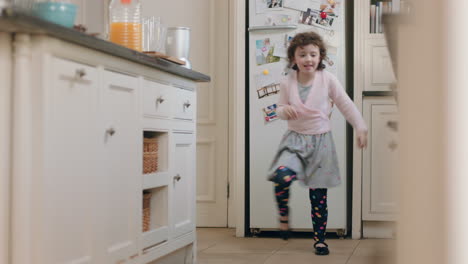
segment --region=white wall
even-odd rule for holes
[[[11,1],[8,0],[0,0],[0,8],[5,6]]]
[[[105,27],[107,18],[105,16],[105,8],[107,8],[107,0],[98,0],[100,1],[92,0],[72,0],[70,1],[78,6],[78,10],[76,19],[74,24],[81,24],[87,27],[87,33],[101,33],[101,35],[104,39]]]

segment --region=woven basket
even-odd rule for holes
[[[144,193],[143,196],[143,208],[142,227],[142,231],[145,232],[150,230],[150,215],[151,209],[150,209],[152,193],[151,192],[149,193]]]
[[[157,138],[144,138],[143,151],[143,173],[146,174],[156,172],[158,168],[158,145]]]

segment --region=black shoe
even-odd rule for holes
[[[328,245],[324,242],[317,241],[314,245],[315,250],[315,254],[318,255],[329,255],[329,252]],[[324,247],[317,247],[317,244],[322,244],[326,246]]]
[[[289,229],[287,230],[280,230],[279,233],[280,238],[284,240],[288,240],[291,235],[291,233]],[[280,223],[284,223],[288,224],[288,220],[280,220]]]

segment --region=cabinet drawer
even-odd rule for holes
[[[53,74],[52,78],[59,82],[66,83],[65,87],[70,86],[95,86],[97,81],[97,68],[76,62],[54,57],[52,62],[53,68]]]
[[[175,88],[170,86],[155,82],[145,80],[143,87],[143,110],[144,114],[150,116],[167,118],[171,116],[171,109],[174,102],[173,95]]]
[[[196,106],[196,97],[194,92],[192,91],[182,89],[178,88],[180,89],[176,89],[175,112],[175,118],[179,119],[192,120],[194,119],[194,117]]]

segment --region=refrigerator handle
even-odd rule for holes
[[[249,27],[248,30],[250,32],[254,31],[267,30],[274,30],[291,29],[296,29],[297,27],[297,25],[280,25],[276,26],[257,26]]]

